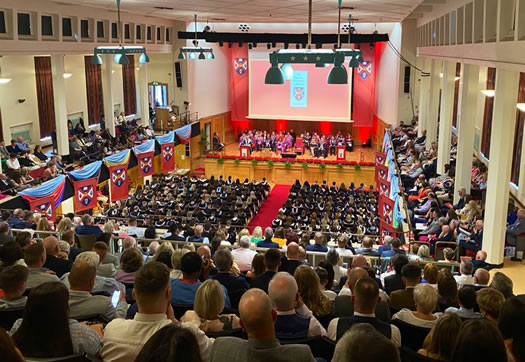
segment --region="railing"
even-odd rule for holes
[[[183,121],[185,125],[197,122],[199,121],[198,112],[193,112],[193,113],[189,111],[184,111],[186,112],[182,112],[178,117],[179,119]]]

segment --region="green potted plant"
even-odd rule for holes
[[[256,160],[251,160],[251,165],[254,167],[256,167],[258,163],[258,161]]]
[[[357,164],[354,166],[355,171],[360,171],[361,169],[361,165]]]
[[[235,165],[239,165],[240,164],[240,160],[238,159],[234,159],[234,163]]]
[[[267,163],[268,167],[272,168],[274,164],[275,163],[271,160],[270,159]]]
[[[326,164],[322,163],[320,163],[319,166],[320,169],[323,170],[326,168]]]
[[[337,169],[339,170],[343,170],[343,165],[339,163],[338,165],[337,163]]]
[[[221,157],[217,159],[217,163],[220,165],[222,165],[224,162],[224,158]]]
[[[208,143],[208,135],[206,131],[206,129],[202,129],[201,132],[201,138],[199,142],[199,143],[201,150],[201,155],[202,155],[206,154],[206,150]]]
[[[285,163],[284,161],[284,167],[286,168],[290,168],[291,166],[291,162],[290,161],[286,161]]]
[[[302,163],[302,167],[305,169],[309,168],[308,167],[308,162],[304,161]]]

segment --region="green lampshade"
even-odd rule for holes
[[[347,84],[348,80],[348,75],[346,69],[341,65],[335,65],[330,71],[328,76],[327,83],[330,84]]]
[[[359,54],[357,57],[357,61],[359,62],[363,62],[364,60],[363,56],[361,55],[363,54]]]
[[[276,65],[272,65],[272,66],[267,72],[265,79],[265,84],[284,84],[285,82],[284,76],[280,68]]]
[[[178,57],[179,60],[184,60],[185,58],[184,53],[181,51],[180,50]]]
[[[215,59],[215,57],[213,53],[214,52],[210,52],[208,55],[208,59]]]
[[[119,64],[124,65],[129,65],[129,61],[128,57],[124,54],[120,57],[119,62]]]
[[[352,57],[349,63],[349,67],[350,67],[354,68],[359,66],[359,62],[356,56],[352,56]]]
[[[150,62],[149,57],[146,53],[142,53],[139,59],[139,62],[142,63],[148,63]]]
[[[91,64],[94,65],[102,65],[102,58],[98,55],[94,55],[91,59]]]
[[[202,60],[206,59],[206,58],[203,52],[200,52],[198,59]]]

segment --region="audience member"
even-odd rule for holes
[[[258,242],[257,245],[258,247],[269,248],[279,248],[279,244],[276,243],[272,241],[273,235],[274,237],[274,232],[272,228],[268,226],[265,230],[264,235],[264,240]]]
[[[241,299],[239,306],[241,325],[248,335],[248,340],[232,337],[226,337],[218,338],[214,343],[211,358],[211,362],[230,362],[263,361],[269,360],[281,362],[302,361],[315,362],[309,347],[306,345],[291,344],[281,345],[275,336],[275,329],[274,325],[277,318],[277,312],[272,308],[272,304],[270,299],[266,293],[259,289],[254,288],[246,292]]]
[[[438,298],[439,310],[443,312],[450,307],[459,307],[458,300],[458,290],[456,281],[450,271],[446,269],[442,269],[438,274],[437,282],[438,294]]]
[[[133,284],[136,272],[138,271],[143,264],[143,256],[140,251],[136,248],[129,248],[124,251],[121,257],[120,264],[120,268],[115,275],[115,279],[120,282],[124,284]]]
[[[456,313],[446,313],[437,320],[437,322],[426,338],[424,342],[423,348],[418,351],[418,353],[426,357],[441,361],[449,361],[455,348],[462,322]]]
[[[506,299],[510,298],[510,297],[514,296],[513,291],[513,283],[511,279],[507,276],[501,272],[497,272],[493,275],[492,282],[490,283],[490,287],[497,290],[501,292],[505,298]]]
[[[286,254],[286,258],[283,258],[284,264],[281,265],[280,270],[285,271],[292,275],[294,275],[296,268],[304,263],[299,259],[300,246],[296,242],[292,242],[287,245]]]
[[[307,245],[306,247],[306,251],[326,252],[328,251],[328,247],[326,245],[326,239],[322,233],[320,232],[316,232],[314,236],[315,245]]]
[[[74,353],[86,353],[92,358],[98,355],[103,343],[101,339],[101,325],[89,327],[69,318],[68,300],[69,296],[67,288],[61,282],[48,282],[40,285],[32,289],[27,300],[23,318],[16,321],[10,332],[16,345],[22,353],[24,357],[49,358],[68,356]]]
[[[265,254],[259,253],[258,253],[253,257],[252,264],[252,269],[246,273],[247,278],[252,279],[258,276],[263,274],[265,271]],[[251,282],[250,280],[250,285],[252,285]]]
[[[490,274],[486,269],[480,268],[475,271],[474,276],[474,285],[476,289],[480,289],[488,286],[488,283],[490,279]]]
[[[264,257],[265,272],[251,279],[250,284],[251,288],[257,288],[262,290],[268,293],[268,285],[271,280],[278,271],[281,264],[281,255],[279,251],[274,249],[270,249],[265,252]]]
[[[23,295],[26,288],[28,273],[28,268],[21,265],[13,265],[2,269],[0,273],[0,288],[3,292],[3,297],[0,297],[0,309],[15,309],[22,308],[26,305],[27,297]]]
[[[222,247],[217,250],[214,255],[214,261],[217,268],[217,273],[211,276],[209,278],[219,281],[227,290],[233,308],[238,308],[238,303],[243,293],[250,288],[250,286],[243,275],[232,275],[233,259],[231,251],[227,247]]]
[[[498,327],[504,339],[505,345],[507,349],[508,361],[525,361],[525,334],[523,330],[523,326],[525,323],[525,301],[517,297],[511,297],[505,301],[501,310],[498,323]]]
[[[9,224],[6,222],[2,221],[1,223],[0,221],[0,246],[1,246],[7,242],[16,240],[10,235]]]
[[[251,270],[253,257],[258,253],[254,250],[250,249],[251,245],[250,236],[246,235],[240,238],[239,243],[239,248],[233,250],[231,253],[233,257],[233,261],[237,264],[241,272],[245,272]]]
[[[381,257],[385,258],[386,257],[392,257],[397,254],[406,254],[406,252],[400,248],[402,244],[399,238],[394,238],[391,242],[391,249],[385,251],[381,253]]]
[[[43,267],[46,261],[46,251],[42,244],[38,243],[27,246],[24,250],[24,259],[27,265],[28,269],[27,288],[31,289],[41,284],[49,282],[58,282],[59,280],[54,272],[50,272],[45,268]]]
[[[385,277],[384,280],[385,291],[390,295],[393,292],[397,290],[401,290],[405,289],[405,285],[402,279],[402,268],[408,263],[408,259],[405,255],[399,254],[395,254],[391,259],[391,263],[395,272],[395,274]]]
[[[46,256],[45,264],[42,266],[54,271],[59,278],[64,274],[71,270],[72,263],[67,257],[67,255],[60,254],[59,244],[58,239],[53,236],[48,236],[42,241],[42,245],[43,245],[46,251]]]
[[[450,360],[452,362],[496,361],[507,362],[506,348],[502,337],[496,326],[484,319],[472,319],[463,323],[460,329],[456,346]]]
[[[113,263],[109,263],[103,264],[102,262],[96,267],[97,275],[105,277],[114,277],[116,273],[115,267]],[[109,253],[107,244],[103,242],[99,241],[94,244],[92,250],[98,254],[100,261],[106,260],[107,256]]]
[[[316,272],[310,267],[305,265],[301,265],[295,270],[294,277],[297,283],[300,296],[305,305],[317,316],[323,316],[331,314],[332,305],[331,301],[324,295],[320,289],[320,281]]]
[[[78,235],[94,235],[98,237],[102,232],[102,231],[99,226],[95,225],[94,224],[94,218],[88,214],[84,214],[81,219],[82,221],[82,225],[76,227],[74,232]]]
[[[389,304],[392,309],[399,310],[406,308],[412,311],[416,311],[416,307],[414,297],[414,289],[421,281],[421,268],[418,263],[411,262],[403,266],[401,273],[403,283],[406,289],[393,291],[390,295],[390,299]]]
[[[0,328],[0,354],[5,361],[16,362],[24,362],[25,360],[22,355],[19,349],[15,345],[12,339],[8,333],[4,329]]]
[[[474,277],[472,276],[473,270],[473,263],[469,260],[462,260],[460,266],[460,275],[455,277],[457,283],[459,288],[466,284],[474,284]]]
[[[413,297],[416,311],[405,308],[401,309],[400,311],[393,315],[392,319],[398,319],[406,323],[423,328],[432,328],[436,323],[440,315],[441,314],[432,314],[436,310],[437,302],[437,290],[428,284],[424,283],[422,284],[417,284],[413,290]],[[392,296],[400,291],[392,293]]]
[[[367,256],[377,256],[375,257],[381,256],[381,254],[373,249],[373,242],[371,238],[367,236],[364,236],[362,240],[362,247],[358,249],[357,248],[356,254],[361,254]]]
[[[144,238],[144,229],[137,227],[137,219],[135,218],[132,218],[128,219],[128,229],[127,233],[129,237],[130,236],[137,238]]]
[[[286,272],[279,272],[274,276],[269,285],[268,293],[273,305],[277,311],[277,319],[275,323],[275,333],[277,338],[281,340],[286,339],[298,339],[322,335],[326,335],[326,331],[308,308],[303,302],[298,289],[297,283],[293,276]]]
[[[483,288],[476,293],[476,302],[479,307],[482,316],[489,321],[494,325],[498,324],[499,315],[505,300],[504,295],[496,289],[488,288]]]
[[[472,286],[466,285],[459,289],[458,294],[458,298],[459,308],[454,307],[450,307],[445,310],[445,313],[456,313],[460,318],[465,319],[480,318],[481,314],[474,311],[474,309],[476,306],[476,291]]]

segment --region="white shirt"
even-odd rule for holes
[[[257,253],[256,251],[246,248],[239,248],[232,251],[233,260],[237,263],[238,266],[241,271],[248,271],[252,269],[252,261],[254,257]]]
[[[435,326],[438,320],[442,313],[438,313],[432,314],[437,318],[434,320],[427,320],[421,319],[415,316],[412,311],[406,308],[404,308],[392,316],[392,319],[398,319],[411,325],[412,325],[424,328],[428,328],[430,329]]]
[[[340,247],[336,248],[336,250],[341,257],[346,256],[352,256],[353,254],[351,250],[343,248],[339,248]]]
[[[301,307],[294,310],[286,311],[277,311],[277,315],[293,315],[297,313],[305,317],[310,317],[310,321],[309,326],[307,337],[322,336],[326,336],[327,334],[326,330],[314,316],[312,312],[308,308],[304,303]]]
[[[336,284],[337,286],[343,276],[346,276],[348,270],[338,265],[335,266],[333,266],[334,276],[334,280]]]
[[[20,169],[20,164],[17,158],[13,160],[9,158],[9,159],[6,160],[6,164],[7,168],[16,170]]]
[[[330,323],[328,327],[327,333],[327,337],[336,342],[337,336],[337,327],[339,318],[334,318]],[[401,348],[401,335],[400,331],[397,326],[391,324],[391,340],[397,348]],[[375,314],[365,314],[354,311],[355,316],[367,317],[371,317],[375,318]]]
[[[334,292],[330,290],[321,289],[322,293],[332,302],[334,301],[337,296],[338,295]]]
[[[352,292],[350,288],[349,288],[345,285],[340,291],[338,295],[339,296],[345,295],[346,296],[352,296]],[[381,289],[379,289],[379,297],[382,299],[380,300],[388,303],[389,301],[389,297],[387,293]]]
[[[128,230],[127,234],[132,236],[134,235],[138,238],[144,238],[144,229],[134,226],[128,226]]]
[[[457,283],[458,289],[462,286],[466,284],[468,285],[472,285],[475,284],[474,277],[472,276],[462,274],[458,276],[454,276],[455,279]]]
[[[150,338],[155,333],[160,329],[172,323],[165,314],[143,314],[138,312],[133,319],[128,320],[119,318],[112,321],[106,326],[104,333],[104,345],[101,351],[102,360],[106,362],[114,361],[117,362],[123,362],[134,361],[144,345]],[[211,350],[214,340],[213,338],[209,338],[192,322],[180,323],[182,327],[190,329],[194,334],[198,343],[202,359],[207,362],[211,355]]]

